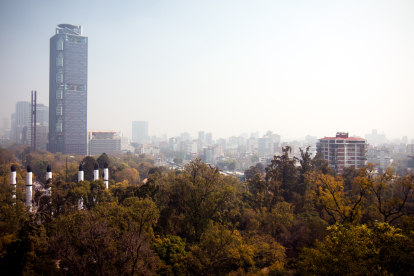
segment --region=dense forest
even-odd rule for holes
[[[30,153],[24,146],[16,146],[10,149],[0,148],[0,275],[411,275],[414,268],[414,174],[398,174],[391,168],[380,172],[371,164],[361,169],[347,168],[342,175],[335,175],[326,162],[318,156],[311,159],[306,149],[301,152],[301,159],[290,158],[288,147],[265,168],[260,164],[245,171],[246,182],[242,183],[235,177],[222,175],[219,168],[208,165],[197,159],[186,164],[183,170],[169,170],[163,167],[154,167],[152,158],[145,155],[126,154],[117,156],[75,157],[45,152]],[[51,187],[51,197],[40,190],[33,191],[34,210],[30,213],[25,206],[26,168],[29,164],[32,168],[35,180]],[[97,162],[101,175],[105,163],[109,164],[109,190],[105,186],[102,179],[93,181],[93,169]],[[10,168],[14,163],[17,173],[16,200],[12,196],[12,188],[10,184]],[[86,179],[78,183],[77,172],[82,161]],[[52,167],[53,181],[45,181],[47,165]]]

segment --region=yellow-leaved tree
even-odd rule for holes
[[[321,206],[333,220],[334,222],[341,223],[349,222],[350,223],[356,223],[360,218],[362,213],[361,206],[366,196],[370,191],[368,183],[364,177],[356,177],[352,183],[352,189],[345,191],[344,188],[344,182],[341,176],[334,177],[330,175],[323,174],[320,172],[317,171],[309,173],[306,177],[308,182],[312,185],[309,191],[309,196],[314,200],[315,204]]]

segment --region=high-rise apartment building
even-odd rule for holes
[[[198,139],[202,141],[206,140],[205,139],[205,131],[198,131]]]
[[[365,138],[369,144],[376,146],[379,145],[386,143],[386,135],[384,134],[378,134],[377,130],[375,129],[373,129],[371,134],[367,134],[366,133]]]
[[[190,134],[186,132],[182,133],[181,134],[181,141],[189,141],[190,139]]]
[[[2,121],[2,130],[1,134],[3,134],[4,136],[5,131],[9,129],[10,127],[9,123],[9,119],[7,118],[3,118]]]
[[[207,145],[213,145],[212,133],[210,132],[208,133],[206,133],[205,137],[206,141],[205,139]]]
[[[258,149],[259,153],[264,154],[269,154],[274,153],[274,144],[271,138],[265,137],[258,139]]]
[[[16,103],[14,117],[12,114],[12,126],[11,124],[12,132],[12,138],[15,142],[19,142],[26,143],[27,133],[27,128],[29,124],[30,104],[28,101],[21,101]]]
[[[357,169],[361,167],[365,166],[367,158],[367,144],[365,139],[361,138],[348,137],[348,133],[342,132],[337,132],[335,137],[327,137],[318,139],[317,146],[317,152],[323,154],[323,158],[328,161],[331,168],[337,173],[341,173],[345,167],[353,167]]]
[[[49,90],[49,137],[48,150],[53,153],[60,152],[66,154],[87,155],[87,79],[88,57],[88,38],[82,35],[82,26],[67,24],[59,24],[55,34],[50,40],[50,67]]]
[[[367,162],[372,164],[374,165],[378,165],[382,170],[386,170],[386,169],[391,163],[391,150],[385,147],[379,148],[373,146],[369,146],[367,152]]]
[[[30,103],[27,101],[21,101],[16,103],[16,125],[21,126],[27,126],[29,122]]]
[[[144,143],[148,141],[149,140],[148,131],[148,121],[133,121],[132,124],[132,141],[135,142]]]
[[[45,104],[38,103],[40,104],[36,104],[36,148],[39,148],[43,150],[47,150],[47,139],[49,123],[49,107],[44,105]],[[31,145],[32,134],[32,130],[30,126],[30,124],[27,130],[27,145]],[[30,122],[31,117],[29,111],[29,124]]]

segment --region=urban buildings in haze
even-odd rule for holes
[[[367,158],[367,144],[365,139],[361,138],[348,137],[348,133],[342,132],[337,132],[335,137],[326,137],[318,139],[317,148],[317,152],[322,154],[324,159],[328,161],[330,166],[334,172],[338,173],[342,173],[345,167],[353,167],[356,169],[358,169],[366,164]]]
[[[105,152],[107,154],[121,154],[121,147],[122,141],[120,137],[118,137],[116,131],[100,130],[88,130],[88,155],[99,155]]]
[[[365,138],[369,144],[376,146],[379,145],[386,143],[386,135],[384,134],[378,134],[377,130],[375,129],[373,129],[371,134],[365,134]]]
[[[190,139],[190,134],[186,132],[182,133],[181,134],[181,141],[189,141]]]
[[[198,131],[198,139],[202,141],[206,140],[205,139],[205,131]]]
[[[9,118],[3,118],[2,121],[2,138],[5,139],[10,139],[10,131]]]
[[[29,123],[29,119],[30,103],[27,101],[21,101],[16,103],[15,109],[15,113],[11,115],[11,122],[12,140],[15,142],[19,142],[25,144],[26,142],[27,132],[27,128]]]
[[[212,133],[210,132],[208,133],[206,133],[205,138],[206,144],[209,145],[213,145]]]
[[[148,133],[148,121],[133,121],[132,124],[132,141],[134,142],[143,143],[148,142],[149,138]]]
[[[59,24],[55,34],[50,40],[50,66],[49,89],[49,137],[48,150],[53,153],[60,152],[66,154],[87,155],[87,79],[88,57],[88,38],[82,35],[82,26],[67,24]]]
[[[44,105],[45,104],[37,103],[36,106],[36,148],[44,150],[47,150],[47,141],[49,122],[49,107]],[[31,146],[31,140],[32,136],[31,133],[32,129],[28,124],[27,133],[27,144]]]

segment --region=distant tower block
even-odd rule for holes
[[[78,178],[78,182],[80,182],[84,180],[84,173],[82,164],[81,163],[79,167]]]
[[[10,180],[10,184],[12,189],[12,193],[13,205],[16,201],[16,169],[15,165],[12,165],[11,167]]]
[[[32,170],[30,165],[27,166],[26,184],[26,206],[29,207],[29,211],[32,211]]]
[[[109,179],[108,172],[108,164],[106,161],[104,164],[104,182],[106,186],[106,189],[108,189],[108,177]]]
[[[99,172],[98,165],[99,164],[95,163],[94,168],[94,179],[93,179],[94,181],[99,180]]]

